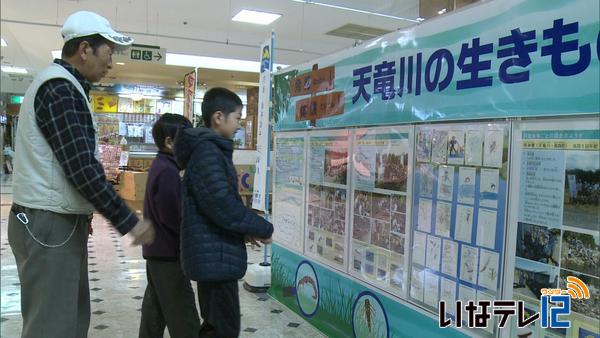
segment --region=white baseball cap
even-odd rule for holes
[[[83,37],[98,34],[118,45],[124,46],[131,45],[134,41],[134,39],[130,37],[114,31],[107,19],[95,13],[87,11],[79,11],[70,15],[65,22],[61,30],[62,35],[65,43],[75,38]]]

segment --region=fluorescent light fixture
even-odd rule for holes
[[[177,97],[176,96],[175,101],[185,101],[185,99],[183,98]]]
[[[264,25],[268,25],[278,19],[282,15],[278,14],[257,11],[247,10],[242,10],[233,17],[232,20],[233,21],[251,23],[255,24]]]
[[[2,38],[0,38],[0,44],[2,47],[6,47],[7,45],[6,41]]]
[[[169,65],[191,67],[237,71],[258,73],[260,70],[260,62],[256,61],[252,61],[233,59],[189,55],[183,54],[167,53],[166,58],[166,64]],[[274,64],[274,70],[279,66],[285,68],[290,65],[278,64]]]
[[[55,59],[60,59],[62,56],[62,51],[60,50],[55,50],[51,51],[52,58]]]
[[[364,10],[353,8],[342,6],[334,5],[332,4],[309,0],[290,0],[295,2],[304,3],[311,5],[317,5],[332,8],[360,13],[389,18],[393,19],[402,20],[413,22],[418,22],[417,20],[406,18],[380,13]]]
[[[421,17],[418,17],[416,20],[416,21],[421,22],[425,21],[425,19]]]
[[[123,66],[126,64],[123,62],[116,62],[115,64],[118,65]]]
[[[23,74],[28,74],[27,69],[26,69],[22,67],[8,66],[2,65],[1,67],[1,71],[6,73]]]
[[[445,8],[444,8],[436,13],[440,14],[438,15],[441,15],[445,13],[446,13],[447,9]]]

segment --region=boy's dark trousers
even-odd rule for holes
[[[184,275],[179,261],[147,260],[146,264],[148,284],[144,296],[142,307],[142,315],[139,334],[139,338],[163,338],[166,325],[172,338],[196,338],[200,329],[200,323],[195,303],[194,294],[190,281]]]
[[[198,297],[201,315],[203,322],[200,331],[200,338],[235,338],[239,336],[241,321],[238,287],[238,280],[231,281],[205,282],[198,282]]]

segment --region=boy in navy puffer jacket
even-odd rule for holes
[[[238,280],[244,276],[247,266],[247,257],[245,239],[270,243],[273,230],[272,224],[245,207],[239,194],[237,174],[232,161],[233,147],[232,138],[240,126],[242,102],[236,94],[224,88],[213,88],[206,93],[202,105],[202,116],[206,127],[192,128],[184,130],[177,135],[175,143],[175,157],[180,166],[185,169],[183,188],[183,211],[181,259],[184,271],[189,278],[198,282],[198,295],[201,315],[203,319],[199,337],[215,337],[230,338],[239,336],[240,326],[240,312],[238,288]]]

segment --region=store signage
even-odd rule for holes
[[[192,71],[184,76],[184,116],[191,121],[193,117],[194,112],[193,112],[195,92],[196,90],[197,76],[196,71]]]
[[[115,50],[113,54],[113,61],[133,61],[151,63],[165,64],[166,56],[166,49],[155,46],[139,45],[134,44],[127,49],[119,50]]]

